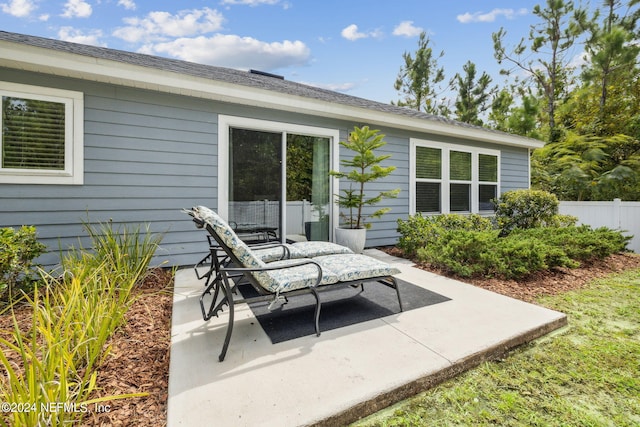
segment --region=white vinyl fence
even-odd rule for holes
[[[610,202],[583,202],[561,201],[559,207],[559,213],[561,214],[577,216],[579,224],[585,224],[595,228],[604,226],[609,228],[623,231],[625,235],[632,235],[633,239],[629,243],[628,248],[636,253],[640,253],[640,202],[624,202],[619,199],[615,199]]]

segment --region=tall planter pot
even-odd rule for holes
[[[336,243],[340,245],[345,246],[349,248],[355,253],[360,254],[363,252],[366,240],[366,228],[355,229],[341,228],[336,228],[335,231]]]

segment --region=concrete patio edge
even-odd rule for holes
[[[500,359],[512,351],[523,345],[533,341],[568,325],[567,317],[565,316],[495,345],[483,351],[457,361],[448,367],[429,375],[422,377],[403,385],[382,393],[367,401],[362,402],[348,409],[309,425],[315,427],[332,427],[338,425],[346,425],[357,421],[395,404],[432,388],[478,366],[484,362]]]

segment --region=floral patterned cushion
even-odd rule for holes
[[[352,250],[344,246],[329,242],[315,241],[311,241],[307,242],[300,242],[289,245],[290,258],[311,258],[328,255],[339,254],[353,254]]]
[[[321,265],[323,270],[327,270],[336,275],[340,282],[390,276],[400,273],[400,270],[374,258],[365,255],[355,254],[343,254],[341,255],[332,255],[317,257],[313,259]]]
[[[313,241],[308,242],[299,242],[292,244],[284,244],[289,252],[288,258],[292,259],[307,258],[335,254],[345,254],[354,253],[348,248],[331,242]],[[282,245],[276,247],[261,249],[251,248],[257,256],[263,261],[268,263],[282,259],[285,255]]]
[[[312,264],[307,264],[302,266],[285,268],[276,270],[270,270],[263,273],[255,273],[258,274],[266,274],[269,278],[269,290],[273,292],[283,292],[315,286],[319,271],[316,265]],[[328,270],[322,269],[322,279],[320,285],[326,285],[333,284],[338,282],[338,277],[332,272]],[[276,261],[268,264],[269,267],[280,266],[286,267],[289,265],[312,260],[302,259],[298,259],[292,260],[288,260]]]
[[[277,245],[279,246],[264,248],[259,248],[251,247],[256,256],[264,262],[269,263],[276,261],[290,258],[284,248],[286,246],[291,246],[289,245]]]

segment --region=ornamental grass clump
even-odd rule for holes
[[[97,228],[84,224],[92,240],[92,250],[72,249],[62,259],[63,273],[58,277],[44,274],[40,284],[35,290],[32,297],[25,298],[32,312],[31,326],[20,326],[14,315],[14,328],[9,338],[0,338],[0,358],[6,374],[0,382],[0,402],[10,405],[11,411],[3,413],[0,425],[36,426],[41,425],[67,425],[78,422],[93,404],[104,401],[145,395],[139,393],[90,399],[91,393],[96,389],[97,379],[96,369],[109,353],[108,339],[124,322],[126,313],[133,301],[133,288],[144,276],[162,236],[141,232],[140,228],[115,230],[110,222]]]

